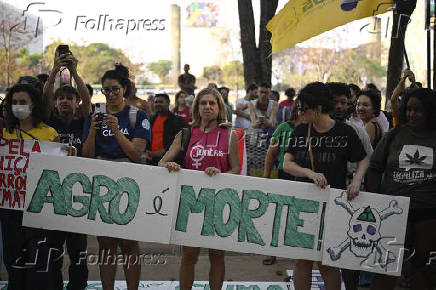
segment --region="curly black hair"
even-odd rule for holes
[[[436,129],[436,92],[430,89],[426,88],[415,88],[413,89],[408,89],[402,99],[400,104],[399,115],[399,119],[400,123],[407,123],[407,103],[411,98],[415,98],[421,101],[423,110],[424,110],[427,116],[426,125],[427,123],[427,129],[431,131]]]
[[[335,97],[341,95],[345,95],[347,99],[351,98],[351,92],[349,87],[347,84],[339,82],[327,82],[326,85],[330,91],[330,92],[334,98]]]
[[[6,96],[5,101],[6,114],[5,119],[5,127],[11,134],[14,129],[18,127],[20,121],[12,114],[12,98],[15,93],[24,92],[28,94],[32,101],[32,110],[31,114],[32,118],[32,123],[33,127],[37,127],[39,123],[44,120],[44,108],[42,102],[41,92],[33,86],[29,84],[16,84],[9,90]]]
[[[360,91],[360,92],[357,96],[358,99],[361,95],[364,95],[368,97],[371,101],[372,106],[373,108],[375,118],[376,117],[378,117],[380,113],[381,109],[381,95],[373,89],[364,89]]]
[[[333,98],[328,88],[324,83],[320,82],[313,82],[308,84],[303,88],[299,91],[298,98],[302,105],[307,105],[310,109],[314,109],[321,105],[323,113],[330,113],[333,109]]]

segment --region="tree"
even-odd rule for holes
[[[172,67],[172,62],[168,60],[159,60],[156,62],[148,63],[147,68],[154,73],[159,76],[161,84],[162,83],[164,83],[168,81],[168,79],[169,73]]]
[[[363,85],[366,79],[366,82],[377,83],[377,79],[379,79],[385,76],[386,70],[377,62],[366,57],[363,53],[359,52],[355,49],[347,49],[340,53],[340,61],[336,63],[333,73],[329,76],[328,81],[333,82],[356,83],[354,84]]]
[[[224,65],[223,70],[223,82],[231,88],[236,90],[237,91],[244,86],[243,69],[244,71],[243,64],[238,60],[236,60]]]
[[[412,14],[416,6],[416,0],[410,0],[406,1],[400,0],[395,0],[395,4],[396,8],[393,14],[393,22],[391,38],[391,42],[389,50],[387,74],[386,100],[390,99],[393,91],[397,85],[403,69],[404,57],[404,39],[408,23],[409,23],[411,14]]]
[[[213,65],[211,66],[207,66],[203,68],[203,77],[208,81],[213,81],[219,83],[223,82],[222,81],[222,72],[221,68],[217,65]]]
[[[271,82],[271,66],[272,62],[271,55],[271,43],[270,45],[271,33],[266,29],[266,25],[270,19],[274,16],[278,5],[278,0],[260,0],[260,10],[261,10],[259,30],[259,47],[256,46],[255,37],[255,26],[254,17],[251,0],[238,0],[238,7],[240,26],[241,45],[243,56],[244,77],[245,85],[248,85],[254,82],[259,83],[264,81]]]
[[[141,63],[137,64],[132,63],[128,57],[124,53],[121,49],[115,49],[106,44],[100,43],[92,43],[86,46],[81,46],[75,43],[69,43],[70,50],[79,61],[78,66],[78,72],[87,83],[98,83],[106,70],[114,69],[114,63],[121,63],[129,68],[130,77],[133,81],[140,72]],[[55,51],[57,47],[62,42],[56,41],[47,46],[44,53],[44,64],[47,71],[51,70],[54,60]]]
[[[273,71],[275,79],[282,83],[298,88],[305,86],[308,82],[319,81],[323,82],[327,81],[352,82],[362,86],[366,82],[373,82],[380,86],[385,76],[386,69],[380,65],[376,58],[371,57],[369,53],[374,48],[369,44],[365,44],[353,49],[349,49],[335,50],[330,48],[296,47],[290,48],[274,54],[273,65]]]
[[[2,73],[0,77],[0,86],[9,87],[13,82],[17,80],[19,76],[24,74],[23,68],[18,61],[25,51],[22,50],[34,39],[33,31],[25,30],[25,24],[24,19],[21,14],[16,11],[8,5],[1,3],[0,6],[1,15],[0,24],[0,70]]]

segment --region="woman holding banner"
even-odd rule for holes
[[[371,158],[367,184],[369,191],[390,195],[410,196],[410,205],[405,243],[406,247],[405,255],[409,255],[403,259],[411,266],[411,275],[410,279],[411,289],[435,289],[436,285],[436,230],[436,97],[436,93],[432,90],[425,88],[409,90],[402,99],[399,111],[399,122],[406,125],[397,127],[387,133],[380,141]],[[371,289],[394,289],[396,282],[396,277],[376,274],[372,282]]]
[[[283,170],[296,177],[296,181],[311,182],[322,188],[329,186],[340,189],[346,189],[347,162],[358,162],[356,173],[351,183],[346,190],[349,201],[357,196],[369,162],[362,144],[353,128],[342,122],[337,122],[328,115],[332,110],[333,98],[325,84],[318,82],[309,84],[300,91],[298,98],[300,105],[299,109],[306,123],[298,126],[292,133],[284,160]],[[303,260],[297,260],[294,273],[295,277],[295,288],[299,290],[311,288],[311,280],[313,261]],[[327,289],[341,289],[341,278],[339,269],[317,263]]]
[[[106,71],[101,80],[102,86],[102,91],[106,98],[107,112],[94,113],[88,117],[84,124],[82,156],[119,162],[139,162],[147,143],[151,138],[151,127],[145,112],[125,104],[125,100],[131,93],[131,84],[127,67],[117,64],[114,70]],[[138,289],[141,266],[139,259],[139,245],[137,241],[108,237],[97,237],[99,243],[100,263],[100,273],[103,289],[113,289],[117,264],[116,252],[119,245],[124,256],[124,269],[128,290]]]
[[[206,88],[198,93],[194,100],[192,110],[192,127],[182,130],[175,138],[169,150],[163,157],[159,163],[159,166],[166,167],[170,172],[180,170],[181,166],[179,163],[184,163],[184,168],[203,171],[210,176],[223,172],[237,174],[239,174],[240,170],[238,152],[238,138],[235,132],[231,131],[231,124],[227,123],[226,114],[226,107],[222,98],[218,91],[214,89]],[[198,259],[200,248],[184,246],[182,260],[180,268],[180,290],[186,290],[191,289],[194,279],[195,265]],[[222,250],[209,249],[209,257],[211,265],[209,276],[209,282],[211,290],[217,290],[222,288],[225,273],[224,254]],[[214,152],[218,152],[215,157],[210,154],[205,154],[201,148],[210,148],[214,145]],[[198,162],[198,157],[194,161],[192,156],[201,156],[201,162]],[[181,160],[178,164],[175,160]]]
[[[0,209],[0,214],[3,233],[4,263],[8,272],[8,289],[12,290],[19,289],[54,289],[58,290],[63,288],[63,282],[61,270],[63,259],[55,259],[53,248],[56,252],[63,253],[63,247],[58,238],[57,232],[39,229],[29,228],[22,226],[22,211],[6,209]],[[6,111],[5,124],[3,131],[3,137],[9,139],[30,139],[55,142],[59,139],[56,131],[42,122],[44,116],[40,90],[29,84],[17,84],[12,87],[6,95],[5,104]],[[29,267],[30,263],[37,256],[37,263]]]

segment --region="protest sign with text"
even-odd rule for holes
[[[323,240],[326,231],[338,243],[343,242],[343,235],[348,229],[343,226],[330,232],[330,227],[324,227],[326,218],[337,224],[342,216],[331,216],[329,210],[332,206],[331,194],[339,192],[334,189],[319,189],[313,184],[226,174],[221,174],[211,177],[200,171],[182,170],[178,173],[169,173],[165,168],[72,157],[45,156],[32,153],[29,171],[30,179],[28,186],[29,197],[26,202],[23,225],[28,226],[137,240],[147,242],[167,243],[301,259],[321,261],[327,254]],[[372,194],[362,192],[355,200],[376,208],[381,201],[389,201],[391,197],[380,195],[374,200]],[[408,198],[403,198],[401,205],[404,209],[399,215],[403,223],[398,226],[395,233],[399,241],[404,241],[405,228],[407,216]]]
[[[66,151],[62,149],[63,144],[50,142],[34,140],[12,139],[0,138],[0,208],[4,208],[18,210],[23,210],[26,196],[26,183],[28,182],[27,173],[29,165],[29,157],[30,153],[35,152],[54,155],[67,155]]]

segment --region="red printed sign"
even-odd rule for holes
[[[0,138],[0,208],[23,210],[25,202],[27,178],[27,171],[29,167],[29,157],[32,152],[37,152],[52,155],[66,155],[66,151],[62,149],[63,144],[43,141],[33,140],[11,139]]]

